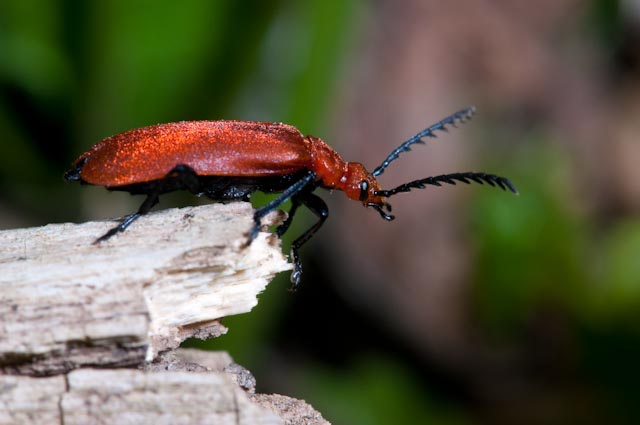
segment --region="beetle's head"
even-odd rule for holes
[[[341,177],[342,189],[349,198],[355,200],[362,202],[364,206],[370,206],[377,210],[384,219],[389,221],[394,219],[394,216],[388,214],[384,211],[391,212],[391,207],[379,193],[381,189],[375,177],[370,173],[366,169],[361,163],[353,162],[346,163],[346,173]]]

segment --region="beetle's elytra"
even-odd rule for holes
[[[322,225],[328,216],[328,208],[322,199],[313,193],[317,187],[341,190],[350,198],[375,209],[386,221],[394,220],[385,198],[428,185],[454,184],[458,181],[466,183],[484,183],[517,193],[515,187],[508,179],[491,174],[471,172],[456,173],[429,177],[409,182],[389,190],[381,189],[376,178],[403,152],[409,151],[411,145],[421,143],[425,137],[436,137],[435,132],[468,120],[476,109],[471,107],[455,113],[420,132],[400,145],[372,172],[368,172],[362,164],[355,162],[345,162],[335,151],[319,138],[303,135],[294,127],[280,123],[237,121],[199,121],[162,124],[127,131],[102,140],[78,158],[64,176],[65,180],[103,186],[108,189],[148,195],[138,211],[125,217],[122,222],[95,241],[101,242],[124,230],[135,220],[146,213],[156,204],[161,194],[177,190],[183,190],[218,201],[245,200],[255,191],[281,194],[272,201],[254,212],[254,228],[249,235],[249,244],[259,231],[261,218],[291,198],[292,204],[288,219],[276,229],[279,236],[286,232],[299,206],[304,205],[318,216],[318,221],[293,242],[291,250],[294,269],[290,279],[295,287],[299,284],[302,271],[298,250]]]

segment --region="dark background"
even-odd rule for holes
[[[392,198],[397,221],[386,223],[375,212],[347,199],[340,193],[321,193],[332,209],[328,223],[302,252],[306,272],[300,292],[290,295],[286,273],[270,286],[253,312],[225,320],[230,332],[208,346],[229,351],[237,361],[255,372],[260,392],[277,392],[306,399],[336,424],[434,423],[443,424],[638,423],[640,365],[640,72],[640,9],[635,1],[592,0],[494,1],[379,0],[375,1],[80,1],[0,1],[0,227],[9,228],[121,216],[135,209],[143,199],[62,182],[62,173],[82,151],[106,136],[139,126],[179,120],[224,119],[283,121],[324,139],[346,158],[374,168],[398,144],[422,128],[471,103],[480,111],[473,121],[403,155],[381,178],[384,188],[429,175],[460,171],[486,171],[510,177],[522,192],[519,198],[481,186],[431,188]],[[286,246],[314,217],[302,212],[285,240]],[[161,207],[197,202],[191,197],[177,194],[161,201]]]

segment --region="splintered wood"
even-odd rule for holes
[[[114,221],[92,222],[81,224],[53,224],[38,228],[20,229],[0,232],[0,369],[6,373],[49,375],[85,366],[123,366],[139,364],[142,359],[153,360],[161,351],[176,347],[185,339],[193,336],[205,338],[219,335],[227,331],[216,319],[250,311],[257,303],[257,296],[277,273],[292,269],[281,252],[279,239],[264,231],[247,247],[247,235],[252,223],[252,209],[249,203],[230,203],[166,210],[143,217],[124,232],[99,245],[92,242],[114,225]],[[263,222],[266,226],[283,218],[274,213]]]

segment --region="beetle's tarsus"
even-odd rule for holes
[[[97,244],[107,240],[116,234],[124,231],[136,220],[140,217],[147,214],[159,201],[159,196],[162,180],[153,192],[148,194],[136,213],[131,214],[124,217],[120,224],[110,230],[102,236],[95,240],[93,244]]]
[[[143,209],[142,209],[135,213],[125,216],[123,220],[116,226],[112,228],[103,235],[95,240],[92,244],[98,244],[103,242],[109,239],[115,235],[124,231],[127,227],[141,216],[147,212],[139,212]],[[143,206],[147,203],[146,199],[144,204],[143,202]]]
[[[300,260],[298,256],[292,252],[291,256],[294,263],[294,269],[291,274],[290,278],[291,286],[289,289],[291,292],[295,292],[299,287],[302,275],[302,265]]]
[[[118,226],[111,229],[103,235],[98,238],[94,240],[93,245],[97,245],[107,240],[116,234],[122,231],[119,226]]]

